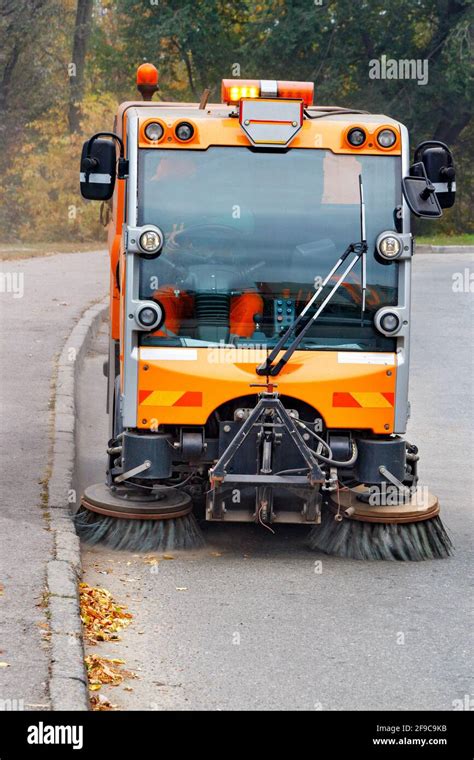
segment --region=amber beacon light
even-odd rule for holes
[[[137,88],[145,101],[151,101],[154,93],[159,90],[158,81],[159,76],[157,68],[152,63],[143,63],[137,68],[136,79]]]

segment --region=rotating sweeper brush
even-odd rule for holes
[[[116,133],[96,133],[83,146],[80,180],[83,198],[110,202],[110,341],[106,369],[110,426],[106,483],[86,489],[75,523],[82,538],[90,543],[104,542],[112,548],[151,551],[200,546],[203,540],[193,513],[209,521],[254,523],[267,528],[289,523],[311,528],[310,547],[348,558],[416,560],[447,557],[453,548],[440,520],[438,500],[418,487],[416,448],[404,441],[409,410],[411,260],[414,253],[410,214],[436,218],[455,201],[453,156],[444,144],[431,141],[420,144],[410,167],[407,129],[390,117],[334,107],[313,106],[313,83],[264,80],[222,80],[222,103],[209,105],[207,90],[198,105],[150,101],[158,86],[158,72],[149,62],[138,69],[137,83],[146,102],[121,104],[115,119]]]
[[[314,550],[320,550],[330,555],[361,560],[406,560],[415,561],[447,558],[452,552],[452,543],[439,516],[439,501],[429,493],[418,494],[408,497],[408,501],[397,506],[368,506],[366,502],[359,500],[367,491],[362,485],[353,489],[337,489],[336,496],[330,495],[329,508],[325,513],[321,525],[312,530],[309,539],[309,547]]]
[[[75,518],[77,531],[82,540],[91,545],[102,543],[112,549],[135,551],[167,551],[181,549],[197,548],[203,544],[202,534],[192,513],[191,497],[183,491],[173,488],[157,489],[148,494],[141,494],[138,489],[122,488],[110,488],[105,484],[97,484],[86,489],[83,496],[81,507]]]

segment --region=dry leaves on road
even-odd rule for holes
[[[100,694],[91,694],[90,697],[90,703],[92,711],[112,711],[116,709],[116,705],[112,704],[104,695]]]
[[[132,676],[135,675],[128,671],[121,671],[121,666],[125,664],[124,659],[114,658],[105,658],[95,654],[86,656],[85,661],[89,684],[89,690],[94,691],[99,690],[103,684],[116,686],[123,682],[125,676]]]
[[[81,620],[84,626],[85,638],[92,643],[102,641],[119,640],[118,632],[129,625],[133,617],[131,613],[127,612],[125,606],[116,603],[109,591],[102,588],[91,587],[85,583],[79,583]]]
[[[158,565],[159,563],[159,558],[155,555],[146,555],[142,558],[145,564],[154,565]]]
[[[92,654],[85,657],[85,662],[90,692],[96,692],[101,689],[102,685],[117,686],[121,684],[125,678],[137,678],[133,672],[121,668],[125,664],[124,660],[117,658],[105,658]],[[108,699],[102,695],[90,693],[90,702],[92,710],[97,711],[110,711],[116,708]]]
[[[121,669],[125,661],[118,658],[105,658],[92,654],[85,657],[85,662],[90,692],[97,692],[104,685],[117,686],[121,684],[126,677],[131,678],[137,677],[133,672]],[[112,704],[107,697],[99,694],[90,693],[90,702],[92,710],[97,711],[111,711],[117,708]],[[132,690],[130,687],[126,690]]]

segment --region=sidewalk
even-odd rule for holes
[[[108,258],[106,252],[98,251],[1,262],[0,271],[4,273],[0,295],[0,421],[2,433],[0,443],[0,597],[3,607],[0,637],[1,643],[0,662],[8,664],[1,667],[0,709],[11,706],[17,709],[48,709],[50,705],[47,685],[50,662],[48,597],[45,593],[46,565],[53,557],[53,543],[49,529],[44,480],[48,475],[51,428],[50,398],[56,360],[70,331],[88,305],[103,298],[108,289]]]

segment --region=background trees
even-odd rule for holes
[[[160,99],[198,100],[205,86],[214,90],[210,100],[219,100],[221,78],[230,76],[314,80],[316,102],[363,108],[398,118],[411,129],[413,142],[428,138],[445,140],[453,146],[459,171],[460,203],[436,225],[447,231],[473,231],[469,203],[473,188],[472,161],[474,142],[471,127],[473,104],[471,33],[473,6],[468,0],[324,0],[236,0],[1,0],[0,21],[3,49],[0,59],[0,106],[2,111],[0,165],[3,181],[0,193],[3,203],[2,222],[19,237],[24,237],[26,228],[43,237],[68,235],[82,239],[99,234],[89,208],[79,200],[76,174],[81,135],[92,128],[110,128],[114,101],[135,97],[134,70],[144,59],[154,62],[160,70]],[[394,59],[416,59],[429,61],[427,85],[411,80],[369,78],[370,61],[384,56]],[[75,218],[70,206],[77,206]]]

